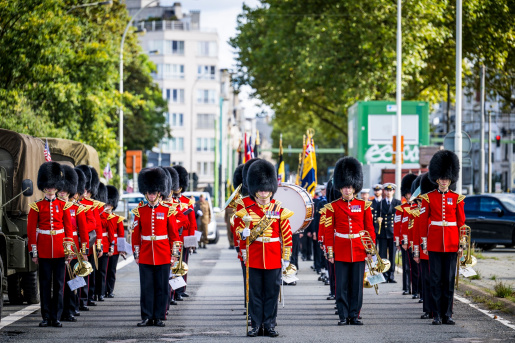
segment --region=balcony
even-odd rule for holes
[[[155,20],[151,21],[140,21],[134,25],[139,29],[144,29],[147,31],[196,31],[209,32],[216,33],[216,29],[208,29],[204,28],[201,31],[199,25],[192,25],[188,22],[179,21],[161,20]]]

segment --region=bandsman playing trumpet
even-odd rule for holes
[[[363,174],[360,162],[352,157],[344,157],[337,162],[334,171],[334,187],[341,191],[342,197],[327,205],[325,224],[326,228],[324,235],[329,263],[335,263],[336,291],[336,300],[339,317],[338,325],[359,325],[363,324],[358,318],[362,306],[363,290],[363,282],[365,267],[365,258],[372,258],[367,253],[360,239],[362,230],[368,231],[371,239],[375,242],[375,234],[371,206],[371,202],[366,202],[355,197],[363,187]]]

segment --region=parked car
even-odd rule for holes
[[[219,239],[219,234],[215,217],[215,213],[213,209],[212,202],[211,198],[209,193],[205,192],[185,192],[182,194],[189,198],[193,196],[197,203],[201,194],[203,194],[207,202],[208,202],[211,213],[211,220],[208,226],[208,234],[207,238],[208,238],[210,244],[216,244]]]
[[[467,196],[465,200],[465,204],[466,224],[471,227],[471,235],[472,241],[477,246],[485,250],[489,250],[494,248],[499,244],[511,248],[515,246],[515,194],[488,194]]]

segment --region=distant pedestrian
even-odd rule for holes
[[[204,248],[205,249],[208,242],[207,236],[208,232],[208,226],[211,220],[211,214],[208,202],[205,199],[204,195],[203,194],[199,196],[200,210],[203,213],[199,215],[201,216],[200,224],[201,222],[200,230],[202,233],[201,244],[200,248]]]

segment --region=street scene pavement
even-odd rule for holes
[[[171,306],[165,328],[152,327],[144,328],[135,327],[140,320],[139,293],[139,277],[137,265],[133,262],[118,270],[114,299],[106,299],[88,312],[82,312],[76,323],[63,323],[63,328],[39,328],[38,324],[41,319],[38,304],[35,311],[0,330],[1,342],[176,342],[238,342],[244,341],[322,342],[515,342],[515,330],[490,317],[465,303],[455,300],[454,311],[455,326],[432,326],[430,320],[419,319],[422,312],[421,304],[407,296],[403,296],[400,284],[380,284],[378,296],[373,289],[365,289],[362,314],[364,326],[338,326],[333,301],[326,300],[330,288],[317,280],[318,276],[310,267],[311,261],[301,261],[298,276],[300,280],[296,286],[284,286],[284,307],[279,304],[277,330],[281,336],[275,338],[263,337],[247,338],[244,311],[242,272],[234,250],[229,249],[224,227],[220,226],[221,236],[219,242],[190,256],[187,291],[191,296],[176,306]],[[2,323],[11,315],[28,307],[5,304]],[[502,313],[503,318],[509,320],[509,315]]]

